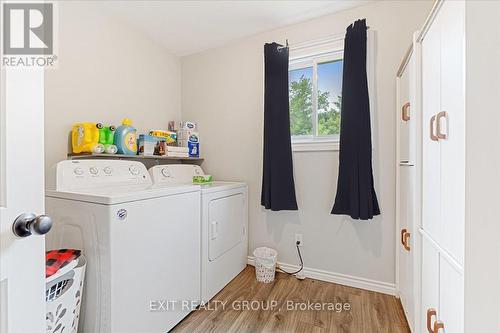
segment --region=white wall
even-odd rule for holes
[[[103,5],[93,1],[80,2],[76,1],[67,2],[59,1],[58,65],[56,69],[46,70],[45,83],[45,104],[46,180],[49,187],[53,180],[51,168],[55,163],[65,158],[68,151],[67,136],[73,123],[85,121],[119,125],[124,117],[130,117],[139,131],[144,131],[157,127],[166,128],[169,120],[180,120],[180,82],[180,59],[168,53],[160,46],[153,43],[149,37],[131,28],[129,24],[116,19],[106,11]]]
[[[500,233],[500,225],[498,216],[500,180],[500,114],[498,110],[498,97],[500,93],[500,28],[498,24],[500,20],[500,1],[472,1],[466,3],[466,76],[467,80],[466,91],[466,180],[465,271],[465,332],[500,332],[500,248],[498,237]]]
[[[217,179],[242,180],[249,184],[249,249],[251,253],[256,246],[267,245],[279,250],[279,260],[288,263],[298,263],[294,242],[294,233],[302,233],[304,238],[303,255],[306,267],[379,281],[389,287],[395,282],[395,123],[394,115],[395,95],[395,76],[399,63],[412,39],[412,33],[422,25],[432,5],[432,1],[382,1],[308,21],[281,29],[256,35],[222,47],[182,58],[182,115],[184,119],[196,121],[200,127],[202,153],[207,159],[203,167]],[[260,205],[260,195],[262,168],[263,98],[263,43],[274,41],[282,42],[288,37],[290,44],[342,33],[348,25],[358,18],[366,18],[369,26],[376,31],[376,86],[377,116],[373,126],[376,134],[374,152],[374,176],[382,215],[370,222],[354,221],[348,218],[330,215],[335,193],[338,165],[338,152],[294,152],[295,183],[300,210],[296,212],[272,212],[263,210]]]

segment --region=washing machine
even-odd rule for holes
[[[200,301],[200,228],[200,187],[184,184],[173,184],[159,188],[152,186],[152,181],[146,167],[141,162],[122,160],[90,160],[71,160],[59,162],[56,167],[56,189],[46,191],[46,210],[54,221],[53,229],[46,239],[48,249],[65,248],[81,249],[88,260],[83,294],[82,313],[80,331],[90,333],[167,332],[185,317]]]
[[[248,191],[246,183],[236,182],[224,182],[216,181],[206,185],[200,185],[201,194],[201,300],[205,303],[211,299],[245,268],[247,264],[248,236]],[[203,175],[204,173],[200,166],[192,165],[173,164],[154,166],[149,171],[156,187],[170,186],[174,184],[192,184],[193,175]]]

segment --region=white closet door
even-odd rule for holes
[[[410,120],[405,121],[403,118],[403,109],[406,103],[409,103],[410,98],[409,97],[409,71],[410,73],[409,66],[407,67],[401,76],[399,80],[399,95],[398,108],[397,112],[399,113],[399,162],[411,162],[411,156],[410,149],[411,151],[410,142],[411,142],[410,135]]]
[[[404,248],[401,240],[399,244],[399,255],[400,261],[399,266],[399,279],[400,299],[408,321],[411,328],[414,328],[414,304],[413,281],[413,259],[414,243],[413,224],[414,208],[413,204],[414,200],[414,166],[399,166],[400,170],[400,202],[399,219],[401,229],[405,229],[411,233],[408,243],[410,251]]]
[[[439,298],[440,304],[438,314],[439,320],[444,323],[445,332],[450,332],[459,333],[464,332],[464,288],[463,273],[459,267],[445,256],[446,255],[441,254],[439,263],[440,277]]]
[[[440,124],[443,132],[448,134],[447,139],[440,139],[441,154],[441,227],[443,231],[439,240],[440,246],[450,253],[453,258],[463,265],[464,245],[465,201],[465,85],[465,61],[464,57],[465,49],[465,37],[464,24],[465,3],[461,1],[446,1],[441,10],[441,105],[440,111],[446,111],[449,117],[440,119]]]
[[[431,140],[431,120],[440,110],[440,83],[441,79],[440,75],[441,57],[441,35],[440,12],[436,18],[426,35],[422,43],[422,116],[423,121],[422,128],[423,132],[422,139],[422,190],[424,194],[422,197],[422,227],[433,239],[438,239],[441,232],[440,215],[441,198],[440,191],[440,173],[441,168],[440,151],[440,142]]]
[[[430,309],[435,309],[437,314],[439,311],[439,283],[440,279],[439,264],[439,252],[433,243],[428,238],[424,231],[422,234],[422,265],[421,296],[421,320],[420,324],[423,332],[427,332],[427,314]],[[437,320],[436,316],[432,316],[430,323],[431,325]],[[446,331],[450,333],[454,331]]]

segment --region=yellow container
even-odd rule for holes
[[[103,127],[101,123],[94,123],[86,122],[84,123],[78,123],[73,125],[72,130],[72,147],[73,153],[92,152],[103,152],[98,148],[100,148],[99,139],[99,129]]]

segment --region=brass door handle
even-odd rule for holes
[[[446,122],[448,119],[448,113],[445,111],[441,111],[443,112],[439,112],[436,116],[436,131],[438,139],[442,139],[444,140],[448,138],[448,133],[442,133],[441,122],[441,118],[445,118]],[[448,122],[446,125],[446,129],[448,132]]]
[[[405,250],[410,251],[410,247],[408,243],[408,241],[410,237],[411,233],[406,231],[404,235],[403,236],[403,245],[405,249]]]
[[[402,229],[401,232],[401,244],[404,246],[405,245],[404,240],[405,234],[407,231],[407,229]]]
[[[438,141],[439,139],[437,135],[435,135],[435,130],[434,132],[435,127],[434,124],[436,119],[436,115],[435,115],[431,117],[430,122],[430,137],[432,141]]]
[[[428,333],[435,333],[434,330],[433,325],[431,325],[431,323],[432,317],[437,315],[437,313],[436,309],[432,308],[429,308],[427,311],[427,327]]]
[[[438,333],[440,329],[444,329],[444,324],[443,322],[438,320],[439,321],[434,322],[433,329],[433,333]]]
[[[410,119],[410,103],[408,102],[402,106],[402,120],[405,121],[409,121]]]

